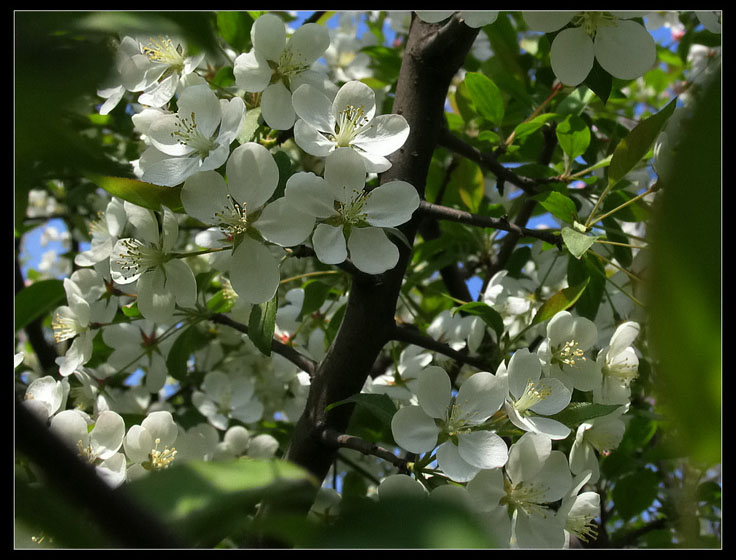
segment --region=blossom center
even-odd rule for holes
[[[101,211],[97,213],[97,219],[90,222],[88,231],[89,231],[90,236],[101,236],[99,235],[109,236],[105,214]]]
[[[183,54],[183,50],[181,45],[174,46],[173,41],[167,37],[159,37],[156,39],[150,38],[148,44],[142,46],[143,54],[147,56],[151,62],[161,63],[174,68],[180,71],[184,69],[185,63]]]
[[[557,350],[554,353],[553,361],[557,363],[574,367],[576,365],[576,361],[585,361],[584,352],[579,346],[579,343],[572,339],[559,346]]]
[[[178,451],[174,448],[169,449],[168,445],[161,449],[157,449],[161,443],[160,438],[157,438],[154,443],[155,444],[149,455],[149,460],[141,466],[149,470],[161,470],[167,468],[175,459],[177,452]]]
[[[59,314],[58,312],[52,322],[52,328],[54,337],[57,343],[73,338],[85,329],[76,318]]]
[[[303,61],[301,55],[287,48],[282,51],[279,60],[274,69],[274,74],[272,78],[272,83],[283,81],[288,85],[289,79],[309,69],[309,65]]]
[[[638,376],[638,368],[637,364],[629,363],[627,359],[622,362],[616,363],[608,363],[603,366],[602,371],[604,376],[616,378],[627,386]]]
[[[245,201],[241,204],[233,200],[231,195],[227,194],[227,202],[222,210],[214,214],[214,219],[222,232],[229,239],[246,232],[248,226],[248,222]]]
[[[448,417],[445,424],[445,431],[451,436],[471,432],[470,426],[472,417],[477,415],[477,411],[473,411],[469,416],[463,407],[458,405],[453,398],[453,400],[448,410]]]
[[[363,209],[370,196],[370,192],[354,190],[351,199],[347,202],[336,201],[335,205],[335,209],[339,216],[341,223],[345,225],[357,225],[363,223],[367,218],[367,213]]]
[[[583,11],[572,19],[573,25],[582,27],[585,33],[590,37],[594,37],[598,27],[611,27],[617,25],[617,18],[613,15],[607,12],[593,12]]]
[[[193,111],[188,118],[177,113],[177,119],[175,124],[176,130],[170,134],[179,141],[178,142],[191,148],[202,158],[206,157],[217,145],[213,139],[201,133],[196,122],[196,116]]]
[[[366,116],[363,106],[355,107],[351,105],[347,105],[345,109],[339,113],[337,121],[335,125],[335,134],[333,138],[338,147],[350,147],[353,140],[367,124],[369,120]]]
[[[506,496],[500,501],[515,509],[521,510],[528,516],[534,515],[546,518],[548,514],[548,506],[543,503],[544,496],[548,489],[547,487],[537,482],[529,483],[522,481],[515,485],[506,478],[505,483]]]
[[[521,414],[545,399],[551,394],[551,389],[548,387],[543,385],[541,386],[529,380],[522,395],[518,400],[514,402],[514,408]]]
[[[567,530],[575,535],[582,541],[586,543],[597,539],[598,534],[597,527],[590,517],[585,515],[575,515],[577,516],[568,515],[565,526]]]
[[[138,240],[134,239],[126,239],[122,241],[123,249],[116,257],[116,264],[118,264],[122,275],[127,278],[152,269],[165,263],[165,254],[159,249],[155,247],[148,247]]]

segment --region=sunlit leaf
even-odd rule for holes
[[[275,328],[275,321],[278,308],[278,293],[271,300],[257,305],[253,305],[249,318],[248,331],[248,337],[261,352],[266,356],[270,356]]]
[[[572,307],[584,292],[587,287],[589,281],[587,279],[579,284],[565,288],[553,295],[540,307],[531,323],[537,324],[551,318],[557,313]]]
[[[87,177],[94,183],[114,196],[140,206],[154,210],[160,210],[163,205],[174,211],[180,211],[182,207],[180,195],[181,187],[165,187],[130,178],[105,176],[93,173],[86,173]]]

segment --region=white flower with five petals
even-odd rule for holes
[[[184,89],[177,102],[178,111],[174,113],[163,113],[146,127],[146,137],[150,144],[137,162],[143,181],[164,186],[176,186],[195,173],[219,168],[227,159],[230,153],[230,145],[240,131],[245,115],[245,106],[242,98],[236,97],[228,101],[219,99],[207,84],[190,86]]]
[[[352,148],[364,160],[366,171],[379,173],[387,170],[391,165],[385,156],[392,154],[404,144],[409,134],[409,126],[405,118],[399,114],[376,115],[376,102],[374,89],[359,81],[350,81],[341,87],[333,101],[313,86],[303,85],[294,91],[292,99],[294,109],[299,117],[294,126],[294,140],[307,153],[320,157],[328,157],[340,148]]]
[[[177,218],[169,208],[163,206],[161,231],[159,231],[159,223],[153,211],[126,202],[125,206],[130,222],[135,229],[135,237],[119,239],[115,244],[110,259],[110,271],[112,279],[119,284],[129,284],[137,281],[137,301],[138,309],[144,317],[158,323],[171,323],[177,305],[187,308],[194,307],[196,299],[196,281],[193,273],[187,264],[174,256],[172,252],[178,237],[179,228]]]
[[[251,37],[253,48],[250,52],[241,54],[235,59],[233,71],[237,86],[247,92],[261,93],[260,100],[261,113],[266,124],[273,129],[286,130],[294,125],[295,115],[291,97],[293,92],[302,84],[308,83],[326,92],[333,92],[336,88],[321,74],[310,68],[329,46],[330,38],[326,27],[313,23],[303,25],[287,38],[285,25],[282,19],[274,14],[264,14],[255,21],[251,29]]]
[[[279,170],[274,158],[266,148],[256,143],[244,143],[233,151],[226,164],[227,181],[216,171],[199,172],[186,180],[181,191],[182,203],[188,214],[213,227],[197,237],[196,242],[204,246],[233,246],[230,258],[219,265],[229,270],[230,281],[237,294],[249,303],[258,304],[269,300],[274,296],[280,281],[279,261],[264,242],[264,238],[281,246],[297,245],[306,239],[314,227],[314,217],[301,211],[284,196],[267,204],[279,184]]]
[[[503,466],[507,459],[507,445],[493,430],[482,425],[501,408],[506,392],[505,382],[488,372],[478,372],[467,379],[461,386],[456,396],[452,395],[450,378],[444,370],[437,366],[429,366],[422,373],[417,384],[418,405],[404,406],[395,413],[391,422],[392,433],[397,444],[408,451],[415,453],[428,453],[437,447],[437,459],[439,467],[445,475],[458,482],[467,482],[483,469],[493,469]]]
[[[410,220],[420,201],[418,194],[412,185],[403,181],[390,181],[370,191],[365,190],[366,171],[361,159],[351,148],[340,148],[327,160],[323,179],[309,172],[297,172],[287,180],[285,195],[292,205],[313,216],[319,221],[312,235],[312,243],[318,259],[325,264],[340,264],[348,258],[360,270],[369,274],[381,274],[397,265],[399,255],[398,249],[382,228],[392,228]]]

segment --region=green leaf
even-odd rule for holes
[[[66,300],[66,294],[64,289],[62,280],[54,279],[49,279],[45,280],[40,280],[20,290],[15,296],[15,331],[20,330],[35,320],[42,317],[51,312],[57,307],[64,304]]]
[[[500,338],[504,331],[504,326],[503,319],[497,311],[488,305],[482,302],[469,302],[452,309],[452,316],[456,313],[466,313],[470,315],[479,316],[487,326],[491,328]]]
[[[192,354],[206,345],[210,341],[194,324],[183,328],[183,332],[177,334],[175,339],[167,355],[166,364],[168,372],[174,379],[183,380],[187,374],[187,362]]]
[[[629,474],[616,481],[612,494],[616,512],[622,519],[627,520],[641,513],[649,507],[657,497],[658,493],[659,475],[649,470],[643,469]]]
[[[587,149],[591,139],[590,129],[582,118],[576,115],[569,115],[556,127],[556,135],[561,147],[565,153],[570,159],[574,159],[584,154]]]
[[[544,113],[528,121],[520,123],[514,130],[514,139],[517,141],[521,140],[537,131],[544,126],[547,122],[560,116],[555,113]]]
[[[577,209],[572,199],[556,191],[548,191],[534,196],[533,199],[538,201],[544,208],[554,216],[566,223],[572,224],[577,217]]]
[[[384,232],[390,237],[394,237],[395,238],[406,247],[411,250],[412,246],[405,234],[397,228],[389,227],[383,227]]]
[[[238,134],[237,140],[239,144],[243,144],[253,140],[260,125],[261,107],[259,106],[247,110],[243,124]]]
[[[326,412],[338,406],[353,403],[357,405],[357,408],[364,408],[368,410],[375,416],[381,420],[390,424],[391,420],[396,412],[396,407],[391,399],[386,394],[360,393],[348,398],[328,405],[325,409]]]
[[[175,462],[167,469],[153,472],[127,485],[126,489],[148,510],[168,524],[193,546],[214,546],[231,531],[242,529],[247,515],[254,512],[255,505],[266,498],[270,500],[305,498],[310,495],[317,484],[311,475],[297,466],[282,460],[258,460],[245,457],[234,461],[189,461],[179,464]]]
[[[325,331],[325,350],[333,341],[341,325],[346,309],[347,304],[342,304],[335,312],[329,322]]]
[[[609,185],[613,185],[619,181],[637,165],[647,153],[665,124],[676,108],[677,97],[664,108],[657,113],[642,121],[629,132],[618,144],[613,153],[608,174]]]
[[[300,548],[356,549],[467,549],[474,548],[487,549],[495,546],[488,533],[466,507],[461,506],[457,500],[438,500],[429,507],[425,497],[403,496],[378,500],[364,499],[343,512],[334,524],[325,524],[306,542],[296,544]]]
[[[594,64],[583,83],[600,98],[604,105],[605,105],[610,95],[613,83],[612,76],[601,67],[597,60],[594,59]]]
[[[223,11],[216,14],[217,28],[223,39],[237,52],[248,52],[251,48],[251,44],[250,31],[254,21],[247,12],[233,11]]]
[[[562,237],[565,245],[568,250],[575,258],[580,259],[593,244],[597,238],[597,236],[587,235],[569,227],[564,227],[561,231]]]
[[[142,207],[157,211],[164,205],[175,212],[182,210],[180,195],[181,187],[166,187],[152,184],[135,179],[120,177],[105,176],[89,172],[85,174],[89,180],[112,195]]]
[[[276,314],[278,307],[278,292],[271,300],[257,305],[253,305],[249,318],[248,337],[261,352],[267,356],[271,356],[271,349],[275,327]]]
[[[531,323],[532,325],[540,323],[551,318],[560,311],[566,310],[574,305],[587,288],[588,281],[587,279],[581,283],[568,287],[561,290],[552,296],[540,307]]]
[[[586,421],[612,413],[622,405],[615,404],[611,405],[586,402],[571,402],[564,410],[552,416],[552,418],[572,428],[573,428]]]
[[[479,166],[467,160],[464,160],[453,173],[451,183],[457,187],[458,194],[465,205],[471,212],[477,213],[481,203],[485,195],[485,181],[483,173]]]
[[[591,253],[587,253],[582,259],[571,258],[568,259],[567,279],[569,284],[577,284],[588,281],[587,289],[580,296],[575,304],[575,310],[580,315],[594,321],[599,307],[602,300],[606,283],[606,276],[602,261]]]
[[[391,428],[391,421],[397,409],[392,400],[386,394],[377,394],[361,393],[349,398],[332,404],[326,407],[326,411],[338,406],[354,403],[356,406],[352,413],[347,432],[364,440],[375,443],[384,443],[390,445],[395,445]]]
[[[325,301],[331,289],[329,285],[319,281],[314,280],[305,283],[303,287],[304,291],[304,297],[302,306],[297,320],[302,321],[304,316],[308,316],[319,309]]]
[[[468,93],[474,104],[476,109],[480,115],[495,125],[500,126],[503,120],[505,109],[501,92],[494,82],[484,74],[473,72],[468,72],[465,77],[465,82]]]
[[[712,464],[721,463],[722,445],[722,354],[723,328],[728,323],[723,314],[728,289],[723,264],[726,251],[722,249],[728,216],[722,207],[724,199],[722,149],[722,112],[720,71],[713,74],[712,82],[704,84],[701,101],[696,98],[692,117],[683,122],[675,160],[653,210],[652,220],[647,229],[651,258],[646,285],[652,347],[660,364],[656,389],[677,427],[679,450],[698,461]],[[693,408],[693,398],[697,399],[697,407]]]

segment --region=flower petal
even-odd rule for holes
[[[190,176],[184,183],[180,192],[182,204],[187,214],[207,224],[217,224],[219,220],[214,215],[229,206],[228,193],[228,188],[223,177],[215,171],[203,171]]]
[[[550,61],[554,73],[563,84],[570,86],[576,86],[585,80],[593,66],[595,55],[592,39],[579,27],[565,29],[558,34],[553,41],[550,52]]]
[[[656,61],[656,46],[652,37],[646,29],[637,22],[626,20],[618,20],[616,27],[602,27],[597,30],[594,45],[596,59],[605,70],[615,77],[626,80],[634,79],[643,75],[653,67]]]
[[[263,303],[272,299],[278,288],[280,277],[279,262],[265,245],[253,239],[246,237],[233,251],[229,272],[230,280],[233,288],[239,296],[248,303],[257,304]]]
[[[351,262],[360,270],[368,274],[380,274],[395,267],[398,262],[399,254],[397,246],[389,239],[381,228],[369,227],[355,228],[351,231],[347,244]]]
[[[279,177],[278,167],[271,153],[262,145],[252,142],[247,142],[235,148],[227,161],[226,169],[229,190],[236,203],[247,206],[246,210],[259,208],[270,198],[278,185]]]
[[[469,464],[480,469],[492,469],[499,468],[505,465],[508,459],[508,448],[503,439],[493,432],[484,430],[458,435],[458,451],[461,458]]]
[[[342,227],[337,227],[322,223],[316,227],[312,236],[312,242],[318,259],[325,264],[339,264],[345,261],[347,257],[347,248]]]
[[[311,234],[315,224],[314,216],[301,211],[284,196],[265,206],[255,225],[257,229],[265,239],[284,247],[292,247],[301,243]]]
[[[255,51],[261,54],[269,60],[275,61],[279,61],[281,54],[286,45],[286,28],[282,19],[278,16],[274,14],[264,14],[257,18],[251,29],[251,39]]]
[[[444,369],[438,366],[428,366],[419,376],[419,380],[417,386],[417,395],[419,404],[424,412],[431,417],[444,420],[446,416],[451,400],[451,381],[448,375]]]
[[[386,183],[372,190],[365,204],[364,209],[367,215],[366,221],[374,226],[385,227],[394,227],[409,221],[420,204],[420,198],[415,188],[409,183],[397,180]]]
[[[288,130],[293,126],[296,117],[291,100],[291,93],[282,82],[278,82],[268,86],[263,92],[261,98],[261,110],[263,118],[268,126],[276,130]]]
[[[433,420],[418,406],[411,405],[400,408],[393,416],[391,422],[391,428],[394,439],[399,446],[412,453],[422,453],[430,451],[436,446],[439,429]]]

